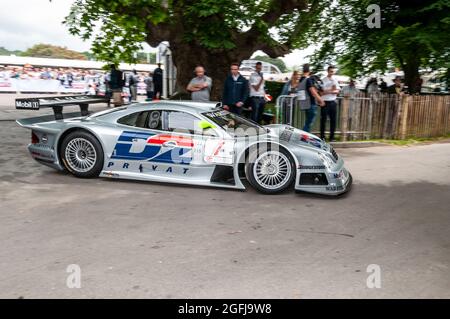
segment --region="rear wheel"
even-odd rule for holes
[[[61,149],[60,153],[62,161],[66,169],[74,175],[78,177],[85,178],[97,177],[100,173],[103,167],[104,157],[101,145],[97,139],[90,133],[83,131],[76,131],[68,134],[64,139],[61,145]]]
[[[246,163],[246,176],[252,186],[260,192],[267,194],[274,194],[282,192],[291,186],[295,178],[295,163],[290,154],[283,148],[269,149],[255,150],[253,154],[250,154],[249,159],[255,159]]]

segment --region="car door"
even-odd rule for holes
[[[157,171],[167,177],[178,178],[201,182],[205,182],[209,181],[215,167],[214,163],[210,162],[204,160],[204,151],[207,139],[216,138],[217,134],[213,129],[206,132],[200,129],[199,123],[203,120],[197,116],[188,112],[173,110],[162,110],[161,117],[162,131],[149,142],[162,146],[159,154],[151,159],[151,164],[160,169]]]
[[[160,147],[148,144],[149,139],[158,134],[161,129],[160,115],[162,111],[156,110],[151,111],[139,111],[123,116],[117,120],[118,128],[120,128],[120,134],[115,137],[116,141],[105,170],[123,173],[134,173],[142,171],[142,164],[157,155],[160,151]]]
[[[201,129],[199,123],[206,120],[188,112],[169,110],[153,110],[130,114],[117,121],[124,128],[118,139],[111,157],[108,169],[128,174],[138,174],[142,177],[148,176],[152,179],[163,180],[191,181],[201,184],[209,182],[217,164],[232,165],[234,142],[223,138],[216,129]]]

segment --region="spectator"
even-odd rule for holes
[[[11,73],[11,78],[18,79],[20,78],[20,73],[18,68],[14,68],[12,74]]]
[[[74,79],[72,72],[70,70],[66,73],[66,77],[69,87],[72,87],[72,83]]]
[[[265,89],[264,85],[265,83],[262,71],[262,62],[257,62],[255,66],[255,71],[250,76],[250,92],[251,108],[252,110],[251,115],[251,119],[256,122],[260,124],[264,110],[265,104]]]
[[[57,78],[60,82],[61,85],[65,85],[64,84],[66,80],[64,73],[60,71],[59,73],[58,71],[58,75]]]
[[[323,84],[321,79],[319,75],[315,74],[314,74],[310,76],[310,77],[314,85],[314,86],[319,94],[320,96],[323,90]]]
[[[359,91],[356,87],[355,85],[355,81],[352,79],[350,79],[349,85],[343,88],[342,91],[342,95],[345,97],[350,98],[354,98]]]
[[[0,66],[0,79],[5,80],[5,81],[9,79],[10,75],[10,73],[2,66]]]
[[[383,80],[385,79],[381,78],[380,86],[380,90],[382,93],[386,93],[387,89],[387,83]]]
[[[154,95],[156,99],[160,99],[162,94],[163,84],[163,71],[161,68],[161,63],[157,63],[158,67],[153,71],[153,77],[154,91]]]
[[[419,77],[417,78],[416,79],[414,83],[414,92],[416,92],[416,94],[420,94],[421,90],[422,90],[423,80],[423,79]]]
[[[299,71],[295,70],[292,74],[291,79],[287,81],[283,87],[281,95],[295,95],[297,91],[299,82],[301,77]]]
[[[144,82],[146,85],[147,100],[151,100],[150,101],[153,99],[154,89],[154,85],[152,75],[152,73],[149,73],[147,77],[144,80]]]
[[[47,70],[43,70],[43,72],[41,74],[40,78],[45,80],[52,79],[52,75],[49,68],[45,69]]]
[[[124,84],[124,79],[122,71],[116,69],[116,67],[113,63],[110,67],[111,69],[110,75],[109,86],[112,92],[113,102],[115,106],[119,106],[123,104],[122,97],[122,92]]]
[[[300,99],[300,109],[304,110],[306,114],[305,123],[303,127],[303,131],[310,132],[311,130],[311,126],[314,122],[317,112],[317,103],[321,106],[325,106],[325,103],[320,96],[314,84],[314,80],[310,77],[311,71],[308,64],[303,64],[303,75],[300,79],[299,88],[305,92],[305,96],[303,100]],[[297,97],[301,99],[301,96]]]
[[[400,95],[402,93],[402,89],[401,78],[400,76],[396,76],[394,80],[392,81],[395,83],[388,87],[387,93],[392,94],[396,94]]]
[[[109,73],[107,73],[104,78],[105,90],[105,97],[107,100],[107,106],[110,107],[110,101],[112,97],[112,90],[110,86],[111,76],[111,74]]]
[[[281,95],[289,95],[293,96],[296,95],[299,87],[300,78],[301,78],[299,71],[295,70],[293,72],[290,80],[287,78],[285,85],[284,85],[282,90]],[[289,108],[285,107],[284,108],[284,115],[283,115],[286,119],[290,119],[291,117],[291,112],[293,112],[293,110]],[[286,104],[287,100],[284,103],[286,106],[287,102]]]
[[[137,101],[137,86],[139,82],[139,77],[136,70],[133,70],[132,73],[129,78],[129,84],[131,97],[131,101]]]
[[[352,79],[350,79],[349,85],[343,88],[341,92],[344,97],[345,98],[350,99],[348,102],[348,114],[349,124],[352,124],[351,120],[353,117],[353,113],[356,111],[357,107],[355,98],[359,92],[355,85],[355,81]]]
[[[306,114],[305,123],[303,127],[303,131],[310,132],[311,130],[311,126],[314,122],[317,112],[317,103],[322,106],[324,102],[320,96],[314,83],[314,80],[310,76],[310,69],[309,64],[303,64],[303,75],[301,78],[298,71],[294,71],[291,80],[287,83],[283,89],[282,95],[297,95],[298,102],[301,110],[304,110]]]
[[[187,87],[187,91],[191,92],[191,99],[194,101],[210,101],[210,93],[212,85],[212,81],[210,77],[206,76],[205,73],[204,67],[200,66],[196,66],[195,71],[196,77],[192,79],[189,83]]]
[[[223,97],[223,108],[233,113],[240,114],[242,113],[242,107],[244,103],[248,97],[248,82],[239,72],[239,63],[232,63],[230,69],[230,73],[227,77],[224,84]]]
[[[97,91],[97,88],[95,84],[93,83],[91,84],[89,84],[88,87],[88,94],[91,95],[96,95]]]
[[[320,137],[325,141],[325,129],[326,123],[328,116],[330,119],[330,134],[329,138],[330,142],[334,141],[335,130],[336,126],[336,110],[337,106],[336,102],[337,94],[339,93],[340,89],[338,82],[333,76],[335,72],[335,68],[333,66],[329,66],[327,70],[327,76],[322,79],[323,85],[322,99],[325,101],[325,105],[321,108],[320,131]]]
[[[378,86],[377,79],[376,77],[372,77],[367,83],[366,86],[366,90],[367,94],[371,95],[379,92]]]

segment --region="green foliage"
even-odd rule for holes
[[[68,49],[65,47],[56,46],[48,44],[36,44],[22,53],[21,55],[26,56],[35,57],[54,58],[69,59],[73,59],[86,60],[87,58],[85,55],[79,52]]]
[[[316,23],[318,14],[333,1],[329,0],[209,0],[75,0],[65,21],[71,33],[85,39],[93,39],[92,51],[98,59],[115,63],[122,62],[136,62],[136,57],[133,53],[140,50],[142,41],[154,46],[163,41],[169,41],[174,50],[181,44],[187,44],[204,49],[209,52],[224,52],[240,49],[266,50],[270,56],[279,56],[288,53],[292,47],[306,46],[308,30]]]
[[[281,95],[282,90],[285,83],[281,82],[271,81],[266,81],[265,83],[265,87],[268,94],[270,94],[273,98],[273,100],[271,101],[275,102],[279,95]]]
[[[278,67],[282,73],[288,72],[287,67],[283,60],[279,58],[272,58],[268,56],[265,56],[259,55],[255,57],[254,56],[253,60],[258,60],[258,61],[270,63]]]
[[[138,52],[136,57],[137,63],[146,64],[155,64],[156,62],[156,53],[149,53],[149,56],[147,53],[143,52]]]
[[[127,9],[137,13],[138,7],[147,3],[151,9],[157,1],[132,1],[128,0],[114,1],[102,0],[98,1],[84,0],[76,0],[72,6],[70,14],[66,18],[65,23],[69,26],[69,30],[73,35],[77,35],[86,40],[94,36],[93,43],[91,50],[94,55],[98,60],[111,62],[117,65],[123,61],[137,63],[134,53],[142,50],[141,43],[145,41],[146,17],[151,21],[159,20],[157,10],[150,16],[146,16],[143,10],[140,14],[130,15],[126,14]]]
[[[87,51],[82,52],[80,53],[82,54],[87,58],[85,59],[91,60],[95,60],[95,56],[91,53],[93,52]]]
[[[18,56],[22,54],[22,51],[18,50],[13,50],[11,51],[3,47],[0,47],[0,55],[4,55],[8,56],[10,55],[14,55]]]
[[[366,10],[373,0],[338,0],[327,13],[322,15],[322,26],[316,34],[316,41],[322,42],[322,46],[313,57],[316,63],[328,60],[337,60],[343,72],[352,77],[374,71],[384,71],[393,66],[401,67],[405,72],[407,77],[411,74],[418,74],[418,67],[449,67],[449,61],[450,43],[448,35],[450,34],[450,19],[448,15],[450,11],[450,1],[446,0],[388,0],[380,0],[376,2],[381,7],[381,28],[369,28],[366,23],[371,12]]]

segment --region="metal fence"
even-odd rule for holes
[[[450,133],[450,95],[409,95],[383,94],[379,93],[369,95],[361,92],[348,97],[338,97],[337,102],[337,113],[336,134],[341,136],[342,141],[374,138],[397,139],[404,139],[412,137],[434,137],[443,136]],[[300,111],[295,97],[287,96],[280,96],[277,100],[277,122],[288,124],[301,129],[305,121],[305,112]],[[316,134],[320,132],[320,107],[318,107],[317,114],[311,131]]]

